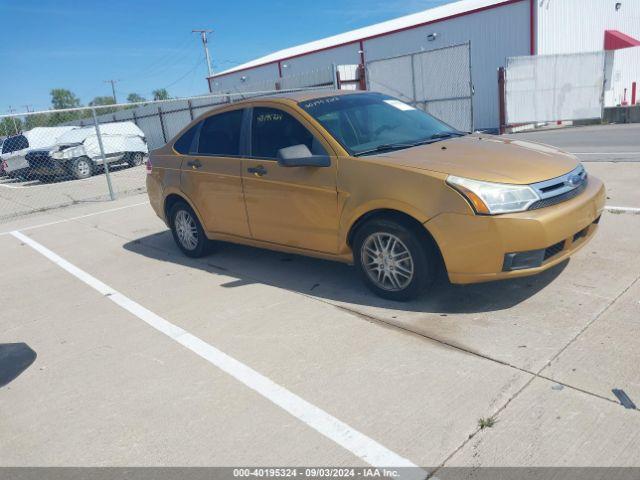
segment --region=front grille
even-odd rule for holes
[[[584,181],[580,186],[570,191],[563,194],[552,197],[540,200],[532,204],[529,208],[529,210],[534,210],[548,207],[567,201],[576,197],[586,189],[588,181]]]
[[[586,228],[576,233],[573,237],[573,242],[575,242],[581,238],[586,237],[588,233],[589,227],[586,227]]]
[[[544,261],[556,255],[561,252],[564,248],[565,244],[565,241],[561,241],[545,249],[544,257]]]

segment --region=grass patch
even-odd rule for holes
[[[495,421],[492,417],[484,418],[485,417],[478,419],[478,426],[482,429],[494,427]]]

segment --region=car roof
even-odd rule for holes
[[[354,91],[330,89],[322,89],[320,90],[310,90],[287,92],[266,95],[243,100],[238,102],[233,102],[236,104],[252,103],[252,102],[276,99],[285,99],[300,102],[315,99],[337,96],[370,94],[370,91]]]

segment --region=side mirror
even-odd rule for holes
[[[285,167],[302,167],[306,166],[315,167],[326,167],[330,166],[330,158],[326,155],[313,155],[307,146],[302,144],[292,146],[279,149],[277,153],[279,165]]]

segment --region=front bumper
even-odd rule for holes
[[[593,237],[598,227],[598,221],[604,209],[605,199],[605,187],[599,179],[590,177],[588,186],[583,193],[568,201],[546,208],[513,214],[490,216],[450,213],[440,214],[425,224],[440,248],[451,282],[458,284],[476,283],[531,275],[542,272],[563,261],[581,248]],[[546,256],[539,267],[505,271],[505,255],[518,252],[525,252],[542,249],[554,254]]]

